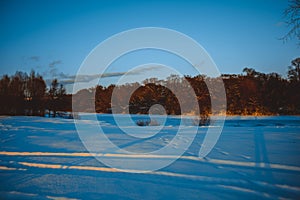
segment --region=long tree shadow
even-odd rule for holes
[[[259,128],[254,133],[255,153],[255,161],[256,165],[255,174],[257,178],[259,177],[273,182],[274,179],[273,178],[272,170],[262,170],[259,168],[263,166],[263,167],[271,169],[270,164],[268,156],[267,148],[266,147],[264,133],[263,128]]]

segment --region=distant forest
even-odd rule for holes
[[[296,58],[291,63],[288,69],[287,79],[276,73],[271,73],[267,74],[258,72],[251,68],[245,68],[242,74],[224,74],[221,76],[225,86],[227,102],[227,108],[226,113],[230,115],[300,115],[300,58]],[[182,77],[172,75],[165,80],[159,80],[155,78],[148,79],[140,83],[130,83],[123,85],[112,85],[105,87],[99,85],[94,88],[84,89],[79,91],[74,95],[78,109],[75,111],[88,112],[107,113],[112,113],[112,106],[121,114],[124,107],[129,106],[130,113],[135,114],[147,114],[151,106],[155,104],[161,104],[165,109],[168,114],[178,115],[186,113],[181,113],[179,103],[176,97],[169,88],[175,88],[180,92],[184,93],[189,85],[184,82]],[[17,72],[12,76],[4,75],[0,81],[0,115],[17,115],[44,116],[49,113],[54,117],[60,112],[72,112],[72,94],[67,94],[63,85],[59,84],[58,80],[54,79],[48,89],[45,81],[42,76],[33,71],[29,74],[22,72]],[[211,104],[209,92],[205,82],[214,81],[212,78],[199,75],[194,77],[188,76],[184,77],[194,89],[198,102],[201,114],[207,115],[211,113]],[[111,100],[112,92],[115,90],[117,98],[121,99],[128,95],[128,91],[133,88],[137,88],[130,98],[129,105],[112,105]],[[183,103],[188,104],[190,100],[188,97]],[[210,91],[213,93],[219,91]],[[90,101],[86,101],[87,97]]]
[[[18,115],[41,116],[45,116],[46,110],[51,113],[55,117],[58,111],[71,111],[72,96],[66,93],[64,86],[58,83],[57,79],[54,79],[51,84],[50,89],[47,90],[46,82],[41,75],[37,74],[33,71],[29,74],[18,71],[12,76],[4,75],[0,81],[0,115]]]

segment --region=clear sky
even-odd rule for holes
[[[300,50],[296,40],[291,40],[285,43],[279,39],[289,30],[284,24],[283,11],[288,5],[288,1],[280,0],[236,0],[224,1],[220,0],[208,1],[191,1],[187,0],[181,1],[172,0],[168,1],[116,1],[112,0],[102,1],[75,1],[68,0],[58,1],[1,0],[0,5],[1,36],[0,41],[0,75],[7,74],[12,75],[18,70],[29,72],[33,69],[43,75],[45,79],[69,77],[75,74],[84,59],[93,48],[101,42],[111,36],[125,30],[141,27],[162,27],[177,30],[193,38],[205,48],[217,65],[221,73],[241,73],[244,67],[252,67],[261,72],[275,72],[285,75],[291,60],[299,56]],[[154,52],[143,52],[146,61],[158,63],[171,55],[165,56],[153,51]],[[130,68],[126,66],[126,59],[122,62],[115,63],[110,72],[124,72]],[[187,69],[186,74],[193,73]],[[181,64],[179,60],[177,65]],[[137,54],[136,58],[141,55]]]

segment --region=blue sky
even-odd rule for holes
[[[299,48],[295,39],[284,43],[280,39],[288,30],[284,23],[283,12],[288,5],[288,1],[279,0],[211,1],[123,1],[46,1],[23,1],[5,0],[0,2],[1,15],[0,60],[0,75],[7,74],[14,74],[16,70],[28,71],[33,69],[49,79],[54,77],[61,78],[74,75],[84,59],[94,47],[109,37],[125,30],[141,27],[162,27],[177,30],[193,38],[205,48],[217,65],[221,73],[241,73],[244,67],[252,67],[259,71],[267,73],[276,72],[285,75],[291,60],[299,56]],[[121,59],[112,66],[109,72],[125,72],[129,69],[131,64],[141,64],[145,62],[162,62],[171,56],[149,51],[135,54],[134,59]],[[176,58],[172,58],[174,60],[170,64],[174,64],[178,60],[177,69],[182,63]],[[192,70],[182,70],[182,73],[192,74]],[[128,61],[137,59],[139,61],[134,63]],[[107,76],[106,81],[112,81]]]

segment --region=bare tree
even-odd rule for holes
[[[286,23],[289,28],[289,30],[287,34],[282,38],[285,42],[286,41],[294,37],[296,37],[300,42],[300,0],[290,0],[289,2],[289,6],[284,12],[284,16],[286,19],[287,20]],[[299,44],[300,46],[300,43]]]

